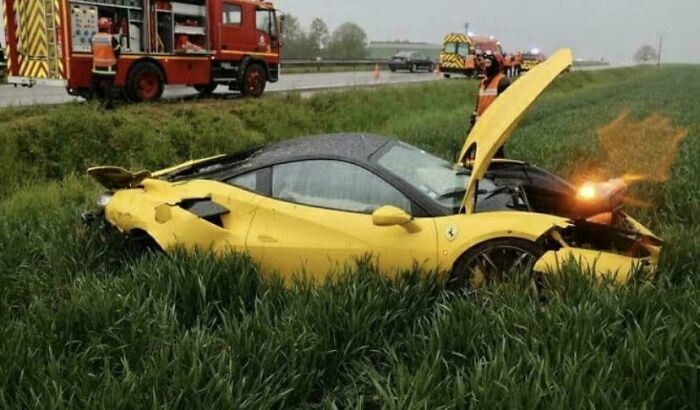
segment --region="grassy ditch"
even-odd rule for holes
[[[620,288],[593,285],[574,269],[551,284],[559,290],[546,304],[537,303],[525,292],[494,288],[477,296],[444,292],[441,277],[410,272],[390,281],[363,264],[317,288],[300,282],[287,289],[276,281],[261,279],[254,263],[241,254],[216,259],[206,254],[148,254],[124,245],[120,237],[98,228],[82,228],[79,212],[90,208],[100,189],[83,175],[85,167],[102,163],[153,169],[186,159],[239,150],[300,135],[346,131],[372,132],[396,136],[449,158],[463,141],[474,95],[474,82],[452,81],[406,87],[317,94],[307,99],[294,94],[247,101],[207,101],[130,106],[102,114],[89,105],[0,109],[0,216],[0,407],[132,408],[137,407],[212,408],[579,408],[692,408],[700,406],[700,245],[696,239],[700,234],[700,67],[669,67],[572,73],[557,80],[528,115],[507,147],[508,156],[524,159],[574,178],[591,169],[613,176],[625,170],[613,164],[595,132],[627,111],[633,123],[658,112],[675,128],[687,130],[666,180],[636,184],[632,194],[646,205],[630,211],[667,240],[657,279]]]

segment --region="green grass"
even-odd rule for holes
[[[551,284],[557,291],[546,304],[537,303],[525,292],[494,288],[478,296],[447,293],[439,276],[408,272],[394,280],[384,279],[370,266],[362,265],[316,288],[302,282],[285,289],[278,281],[261,279],[254,263],[241,254],[216,259],[206,254],[153,255],[125,245],[117,235],[96,227],[83,229],[79,213],[90,208],[100,189],[83,175],[85,167],[108,163],[152,170],[181,160],[237,150],[305,134],[342,131],[376,132],[396,136],[449,158],[463,141],[476,83],[453,81],[407,87],[318,94],[307,99],[294,95],[231,102],[211,101],[130,106],[102,115],[89,105],[0,109],[0,260],[0,408],[343,408],[697,408],[700,404],[700,224],[700,67],[667,67],[570,73],[557,81],[533,108],[508,146],[508,153],[574,178],[585,167],[606,165],[595,131],[626,109],[638,120],[655,111],[690,131],[679,152],[669,182],[635,185],[635,194],[653,205],[630,211],[667,240],[657,279],[621,288],[593,285],[574,268]]]

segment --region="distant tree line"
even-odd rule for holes
[[[297,18],[288,14],[285,16],[283,36],[284,41],[283,58],[288,59],[315,59],[319,58],[330,59],[363,59],[367,57],[368,50],[367,43],[367,34],[361,27],[349,21],[341,25],[331,33],[326,23],[321,18],[315,18],[311,23],[308,29],[303,28]]]

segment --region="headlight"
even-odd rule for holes
[[[110,200],[111,200],[112,196],[111,194],[104,194],[99,197],[98,198],[96,202],[99,207],[104,208],[106,207]]]

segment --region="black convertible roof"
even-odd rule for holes
[[[378,135],[358,133],[343,133],[339,134],[330,134],[311,136],[293,139],[265,146],[250,157],[247,162],[252,165],[272,164],[285,161],[314,157],[342,158],[362,162],[368,162],[369,157],[388,143],[395,142],[396,140]]]

